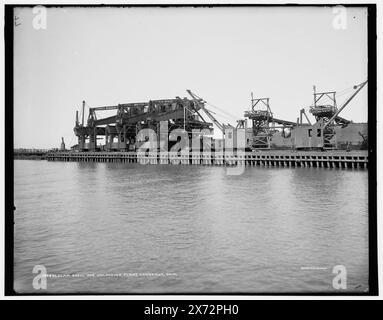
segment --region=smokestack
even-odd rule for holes
[[[82,126],[84,126],[84,119],[85,105],[85,101],[83,101],[82,104]]]
[[[62,140],[60,148],[61,151],[65,151],[66,150],[65,145],[64,139],[62,136]]]

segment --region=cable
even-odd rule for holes
[[[205,100],[206,104],[207,104],[212,107],[220,111],[221,111],[221,113],[225,114],[233,119],[237,119],[238,117],[218,107],[206,101]]]
[[[354,89],[354,85],[352,86],[351,86],[337,92],[338,93],[342,93],[351,89]]]
[[[355,90],[352,86],[351,88],[346,89],[336,93],[336,96],[339,97],[343,96],[350,93],[351,92]]]
[[[237,121],[238,117],[234,117],[236,118],[229,116],[225,115],[219,112],[213,112],[207,109],[210,112],[217,115],[222,118],[224,118],[228,120],[233,120]]]

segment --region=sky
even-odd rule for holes
[[[33,20],[36,16],[30,8],[16,8],[17,24],[14,30],[14,148],[58,148],[63,136],[68,148],[78,142],[73,131],[76,110],[80,111],[83,99],[91,107],[187,96],[188,88],[211,104],[207,106],[221,122],[236,125],[236,120],[244,118],[244,111],[250,108],[251,91],[257,97],[269,97],[271,110],[276,118],[296,121],[300,109],[309,107],[313,101],[313,84],[320,91],[342,91],[367,80],[367,9],[347,7],[345,29],[334,28],[334,20],[338,17],[331,7],[269,7],[181,8],[73,8],[47,8],[46,29],[34,29]],[[357,123],[367,121],[367,91],[365,87],[340,115]],[[343,95],[338,98],[339,106],[349,96]],[[105,114],[98,113],[99,119]]]

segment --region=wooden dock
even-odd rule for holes
[[[301,151],[279,150],[264,150],[266,151],[246,152],[235,154],[232,153],[212,152],[203,153],[193,152],[186,153],[182,152],[145,153],[129,152],[53,152],[45,154],[48,161],[72,161],[95,162],[117,162],[124,163],[155,164],[194,165],[231,166],[239,165],[254,166],[277,167],[306,167],[329,168],[368,169],[368,150],[338,151]]]

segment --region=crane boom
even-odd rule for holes
[[[209,118],[222,132],[224,135],[224,128],[222,124],[214,117],[210,111],[205,108],[203,102],[202,104],[203,99],[199,97],[188,89],[187,91],[188,93],[197,104],[205,113]]]
[[[359,87],[347,100],[343,105],[342,107],[338,109],[338,110],[329,120],[324,126],[323,129],[335,119],[339,114],[349,103],[358,93],[367,83],[368,81],[367,79],[366,81],[358,85]]]

